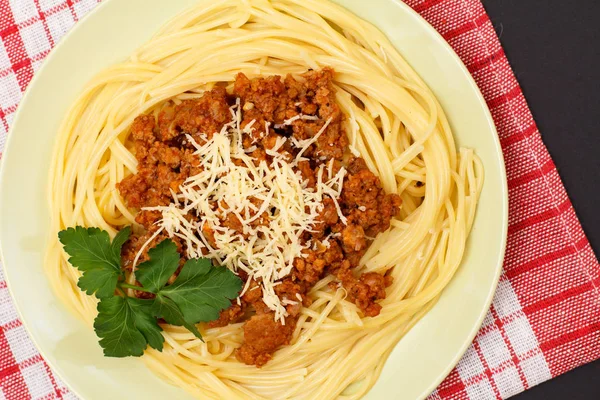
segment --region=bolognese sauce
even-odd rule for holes
[[[326,164],[335,171],[345,167],[342,192],[338,199],[324,198],[318,221],[302,234],[301,241],[312,245],[304,250],[302,256],[294,259],[291,273],[276,283],[275,293],[287,307],[284,323],[276,319],[273,311],[264,303],[261,285],[243,271],[237,271],[247,289],[229,308],[221,312],[219,318],[209,323],[209,327],[218,327],[243,321],[244,343],[236,352],[237,359],[247,364],[261,366],[270,360],[277,349],[290,343],[302,306],[310,306],[309,290],[321,279],[330,274],[336,278],[332,285],[342,285],[364,316],[373,317],[380,313],[381,306],[378,302],[386,296],[386,287],[391,284],[391,276],[373,272],[358,274],[355,270],[373,238],[390,227],[390,220],[399,213],[400,198],[383,190],[380,180],[367,166],[363,158],[352,156],[344,126],[344,116],[336,102],[332,69],[311,71],[299,77],[259,77],[252,79],[239,73],[230,91],[220,85],[204,93],[200,98],[168,103],[155,115],[139,115],[131,127],[131,138],[139,169],[118,184],[118,188],[128,207],[137,209],[136,222],[145,229],[133,235],[123,248],[122,257],[124,269],[132,270],[138,252],[152,239],[145,249],[151,248],[170,236],[165,232],[158,232],[159,211],[143,209],[170,205],[183,182],[199,172],[199,157],[187,136],[199,143],[204,142],[231,120],[230,108],[237,102],[241,108],[241,127],[257,126],[263,129],[244,129],[243,148],[257,163],[271,159],[270,152],[282,137],[288,138],[278,151],[291,161],[299,154],[291,142],[315,139],[294,166],[310,189],[316,187],[318,168]],[[219,224],[242,235],[246,234],[243,224],[234,214],[229,214]],[[266,225],[270,212],[266,210],[251,221],[255,226]],[[177,236],[169,238],[175,242],[185,262],[186,242]],[[210,243],[214,233],[207,227],[201,231]],[[139,257],[139,262],[148,260],[146,249]],[[152,296],[138,291],[137,297]],[[193,219],[199,216],[189,214],[186,218]]]

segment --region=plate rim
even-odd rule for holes
[[[422,392],[417,400],[422,400],[433,393],[458,364],[474,340],[481,327],[490,308],[497,290],[502,273],[506,250],[508,235],[509,199],[508,184],[505,160],[497,128],[490,109],[479,86],[461,58],[454,49],[434,27],[422,16],[401,0],[390,0],[397,4],[418,19],[451,54],[458,62],[460,68],[465,75],[483,108],[484,114],[493,134],[493,141],[498,157],[502,185],[501,189],[502,195],[502,225],[500,254],[496,262],[493,285],[489,291],[485,303],[475,324],[452,360],[448,366],[429,387]]]
[[[49,63],[61,54],[60,50],[64,45],[68,38],[76,34],[87,21],[102,8],[113,0],[104,0],[91,10],[82,18],[75,22],[71,29],[51,48],[47,56],[44,58],[40,67],[33,75],[24,92],[17,106],[12,123],[7,133],[7,139],[3,148],[0,161],[0,191],[2,190],[3,184],[8,174],[7,159],[13,153],[9,151],[15,136],[14,131],[20,119],[25,118],[23,109],[27,109],[23,105],[27,103],[34,87],[41,78],[41,71],[46,68]],[[85,398],[69,383],[69,379],[63,375],[61,368],[56,368],[55,364],[51,357],[46,356],[47,351],[43,347],[39,345],[37,338],[31,332],[29,320],[24,317],[20,303],[17,299],[13,290],[13,284],[11,284],[10,273],[5,260],[4,251],[4,246],[0,239],[0,262],[11,300],[18,317],[26,331],[27,337],[31,340],[44,362],[46,362],[50,368],[50,374],[54,373],[60,378],[67,388],[79,398],[85,400]],[[4,211],[3,196],[0,195],[0,221]]]
[[[485,118],[490,128],[495,151],[498,156],[498,171],[501,177],[501,191],[502,195],[501,210],[501,240],[499,254],[494,266],[494,278],[477,320],[459,348],[455,350],[455,355],[444,370],[439,375],[418,397],[419,400],[424,399],[431,394],[456,366],[476,336],[490,308],[501,277],[506,250],[508,231],[508,213],[509,201],[508,184],[504,156],[494,119],[479,86],[460,57],[452,47],[434,27],[417,12],[401,0],[382,0],[395,4],[418,20],[423,27],[440,43],[457,62],[482,107]],[[50,51],[39,69],[33,76],[22,96],[17,107],[13,121],[7,133],[7,137],[0,162],[0,191],[8,173],[7,160],[12,154],[9,150],[16,134],[13,132],[21,119],[26,118],[24,111],[27,107],[21,106],[27,103],[31,93],[43,74],[40,73],[47,65],[62,54],[61,50],[69,38],[76,35],[88,21],[101,10],[117,0],[104,0],[82,18],[78,20]],[[0,240],[0,259],[11,300],[18,316],[27,333],[28,337],[33,343],[45,362],[49,365],[52,371],[60,378],[70,391],[83,400],[84,397],[70,385],[68,377],[64,376],[61,368],[57,368],[52,357],[46,357],[47,350],[41,347],[35,337],[31,332],[29,321],[25,317],[12,287],[9,270],[5,261],[3,246]],[[0,218],[3,213],[3,196],[0,196]],[[337,4],[343,0],[331,0]],[[372,24],[377,27],[377,23]]]

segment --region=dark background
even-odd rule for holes
[[[506,54],[521,85],[545,143],[553,158],[585,231],[596,254],[600,254],[600,43],[600,0],[482,0],[502,43]],[[531,389],[514,398],[518,400],[584,400],[600,399],[600,360],[577,369]]]

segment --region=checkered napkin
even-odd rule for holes
[[[429,399],[504,399],[600,357],[600,268],[575,214],[552,160],[549,155],[489,19],[479,0],[405,0],[440,32],[464,61],[483,93],[496,123],[506,162],[510,200],[509,233],[504,269],[493,304],[475,340],[457,366]],[[0,0],[0,156],[15,110],[28,83],[49,51],[73,25],[97,4],[99,0]],[[37,399],[76,398],[51,371],[28,337],[16,313],[0,269],[0,399]]]

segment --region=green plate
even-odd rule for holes
[[[0,239],[7,281],[24,324],[45,359],[74,392],[84,399],[189,399],[190,395],[157,379],[138,359],[108,359],[103,357],[93,332],[68,312],[52,293],[43,270],[43,258],[49,231],[49,211],[47,207],[47,173],[57,128],[67,109],[88,80],[101,70],[127,57],[171,17],[193,4],[193,0],[106,0],[88,17],[79,23],[51,54],[36,75],[20,105],[9,135],[0,178]],[[395,347],[377,384],[368,395],[368,399],[421,399],[433,390],[452,369],[473,339],[491,302],[501,269],[507,229],[507,187],[502,155],[492,118],[475,83],[457,56],[435,30],[402,2],[391,0],[337,0],[341,4],[379,27],[435,92],[448,115],[459,145],[473,147],[484,162],[486,178],[473,230],[461,268],[436,305]]]

